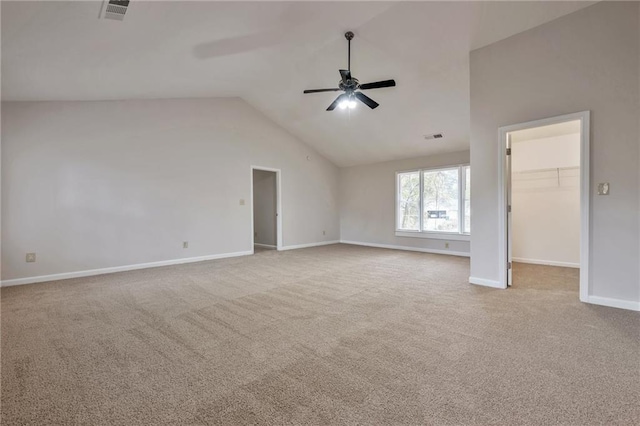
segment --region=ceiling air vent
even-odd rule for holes
[[[438,134],[434,134],[426,135],[424,136],[425,140],[439,139],[444,137],[442,133],[436,133]]]
[[[106,6],[104,17],[106,19],[120,20],[121,21],[123,20],[129,4],[131,2],[128,0],[108,0]]]

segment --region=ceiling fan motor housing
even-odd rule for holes
[[[348,79],[346,83],[341,80],[339,81],[338,85],[339,89],[340,89],[346,92],[352,92],[358,89],[360,85],[358,79],[354,78],[350,78],[352,79]]]

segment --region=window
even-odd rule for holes
[[[399,199],[398,229],[420,231],[420,172],[398,173],[399,191],[398,201]]]
[[[468,165],[437,169],[427,169],[397,173],[397,220],[396,229],[400,232],[406,232],[470,234],[470,169]]]

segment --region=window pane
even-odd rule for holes
[[[465,181],[465,192],[464,197],[465,203],[464,232],[469,233],[471,232],[470,219],[471,215],[470,202],[470,166],[464,167]]]
[[[424,204],[423,215],[424,231],[459,232],[459,173],[457,167],[456,169],[425,171],[423,175],[424,177],[424,192],[423,199]]]
[[[420,213],[419,209],[420,205],[420,176],[419,172],[411,172],[407,173],[398,174],[398,210],[397,214],[398,222],[398,229],[411,230],[419,231],[420,221]]]

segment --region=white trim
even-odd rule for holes
[[[6,280],[1,281],[2,287],[53,281],[99,275],[128,271],[151,268],[212,260],[249,255],[253,254],[253,250],[247,251],[201,256],[197,257],[183,258],[161,261],[96,269],[72,272],[22,278]]]
[[[473,277],[469,277],[469,283],[471,284],[489,287],[493,288],[504,289],[504,288],[499,281],[485,279],[481,278]]]
[[[436,170],[457,169],[455,168],[470,166],[470,162],[464,162],[460,163],[435,166],[410,169],[397,171],[396,174],[420,171],[432,171]]]
[[[334,240],[330,241],[326,241],[310,243],[295,245],[285,246],[280,248],[279,250],[283,251],[307,248],[321,246],[336,244],[340,243],[341,242],[337,240]]]
[[[458,256],[463,257],[470,257],[469,253],[465,252],[462,252],[446,250],[433,249],[417,247],[402,246],[382,244],[341,240],[340,243],[354,245],[371,247],[389,249],[396,250],[411,251],[428,253],[437,254]]]
[[[501,127],[498,130],[498,180],[499,184],[498,211],[498,255],[499,281],[501,288],[506,288],[508,275],[507,268],[508,257],[507,246],[507,193],[506,156],[507,134],[514,131],[538,127],[570,121],[581,120],[580,189],[581,193],[580,208],[581,212],[580,253],[580,287],[579,296],[581,301],[588,302],[590,289],[589,267],[590,263],[589,244],[589,228],[590,220],[589,216],[590,194],[590,111],[579,112]]]
[[[440,232],[430,232],[408,231],[396,231],[394,236],[401,237],[417,238],[428,239],[449,240],[454,241],[470,241],[471,237],[469,234],[452,233]]]
[[[591,286],[589,273],[590,263],[590,161],[590,112],[586,111],[581,114],[582,118],[581,122],[580,175],[580,186],[581,194],[580,205],[581,209],[580,246],[580,300],[590,297],[589,296]]]
[[[516,262],[530,264],[552,266],[574,268],[580,268],[580,263],[570,262],[564,262],[548,260],[532,259],[513,257],[511,261]]]
[[[505,156],[505,163],[506,170],[505,170],[507,182],[506,181],[507,193],[505,199],[505,204],[508,206],[513,204],[513,183],[512,156]],[[507,262],[512,262],[513,252],[513,215],[511,211],[507,211],[506,215],[507,227],[506,231],[507,235],[506,247],[507,253]],[[513,269],[508,267],[507,274],[507,287],[513,285]],[[512,146],[512,141],[511,134],[507,132],[506,136],[505,145],[507,150],[511,150]]]
[[[419,172],[419,229],[422,233],[425,227],[424,214],[424,170],[420,170]],[[398,210],[398,204],[395,209]],[[398,225],[396,219],[396,228]],[[400,190],[400,187],[397,188]],[[401,229],[396,229],[399,230]]]
[[[281,250],[283,245],[282,238],[282,210],[281,187],[281,170],[279,169],[251,165],[250,168],[250,209],[251,215],[250,219],[251,227],[251,234],[252,249],[255,243],[254,238],[254,227],[253,182],[253,171],[256,170],[267,171],[276,173],[276,227],[277,225],[276,234],[277,234],[276,249]]]
[[[623,309],[635,311],[640,311],[640,302],[608,298],[596,296],[589,296],[586,302],[592,304],[610,307]]]
[[[266,244],[254,243],[254,247],[255,246],[267,249],[277,249],[277,246],[271,245]]]
[[[466,232],[464,225],[465,219],[465,212],[466,208],[465,203],[465,194],[466,180],[463,176],[465,173],[462,167],[458,167],[458,228],[460,235]]]

